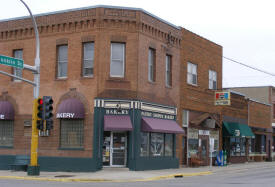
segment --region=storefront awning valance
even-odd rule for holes
[[[172,120],[168,120],[153,118],[146,117],[142,117],[142,123],[141,130],[145,132],[152,132],[169,133],[184,133],[184,130],[175,122],[177,121]]]
[[[241,137],[254,138],[255,136],[251,129],[248,125],[244,124],[242,124],[234,122],[223,122],[223,136],[226,137]]]
[[[133,129],[133,127],[131,121],[130,116],[126,115],[104,115],[104,131],[132,131]]]
[[[13,120],[14,118],[14,109],[11,103],[7,101],[0,101],[0,120]]]
[[[72,98],[70,98],[63,101],[62,102],[58,107],[57,111],[56,118],[75,119],[83,119],[85,116],[85,110],[83,105],[78,99]]]

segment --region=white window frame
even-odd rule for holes
[[[166,55],[166,61],[165,59],[166,63],[166,71],[165,78],[166,86],[168,87],[172,87],[172,56],[170,55]]]
[[[211,89],[216,90],[217,88],[217,72],[212,70],[209,70],[209,89]]]
[[[68,45],[66,44],[64,45],[58,45],[57,48],[57,67],[58,65],[57,69],[58,67],[57,72],[57,78],[60,79],[67,78],[68,74]],[[67,57],[66,59],[62,61],[59,59],[60,55],[60,51],[59,51],[61,47],[65,47],[66,45],[67,49]],[[66,74],[65,76],[61,76],[59,72],[60,72],[61,64],[65,64],[66,62],[67,69]]]
[[[155,53],[156,53],[155,49],[151,48],[149,48],[148,53],[148,81],[153,82],[155,82],[155,75],[156,77],[155,72],[156,74],[155,67],[156,69],[155,64],[155,59],[156,61]]]
[[[19,59],[23,59],[23,49],[15,49],[17,50],[13,50],[13,57]],[[23,73],[23,69],[19,68],[13,67],[13,75],[18,76],[16,77],[21,77],[22,79]],[[15,78],[13,78],[13,81],[16,82],[21,82],[22,80]],[[18,57],[17,52],[22,52],[22,55],[19,56]]]
[[[113,42],[111,42],[111,53],[110,57],[111,55],[110,64],[110,77],[124,78],[125,74],[125,43]],[[122,59],[113,59],[113,48],[116,44],[117,45],[119,44],[123,46],[123,50]],[[122,63],[122,74],[118,75],[113,75],[111,72],[112,64],[114,63],[118,63],[118,62]]]
[[[197,70],[197,65],[190,62],[188,62],[187,65],[187,83],[193,85],[197,86],[198,84],[198,80],[197,76],[198,78],[197,73],[198,75]],[[195,82],[194,80],[195,77]]]
[[[189,110],[187,110],[183,109],[182,112],[182,127],[188,127],[189,125]]]
[[[82,44],[83,56],[82,67],[83,65],[82,70],[82,76],[85,77],[93,77],[94,73],[94,50],[95,52],[94,47],[94,42],[83,42]],[[90,51],[86,51],[85,49],[85,46],[89,44],[91,44],[93,48],[94,49]],[[85,56],[86,52],[91,53],[93,53],[92,58],[85,58],[86,54]],[[85,74],[85,69],[92,69],[92,73],[90,74]],[[84,63],[86,62],[84,61],[88,61],[89,63],[88,65]],[[85,66],[86,65],[88,66]]]

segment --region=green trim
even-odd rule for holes
[[[0,149],[13,149],[15,147],[13,146],[0,146]]]

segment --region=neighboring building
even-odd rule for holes
[[[57,171],[95,171],[100,169],[104,166],[123,166],[133,170],[172,168],[179,168],[179,161],[176,155],[176,134],[184,132],[177,122],[177,108],[180,108],[180,60],[182,33],[181,29],[141,9],[106,6],[96,6],[36,15],[37,24],[40,36],[41,72],[40,96],[51,95],[54,101],[54,128],[50,133],[50,137],[39,137],[39,163],[42,170]],[[5,76],[1,76],[0,115],[0,169],[8,169],[16,155],[30,155],[30,149],[33,90],[32,86],[25,83]],[[31,19],[26,17],[0,21],[0,54],[8,56],[13,56],[24,59],[25,64],[34,65],[35,43]],[[1,66],[1,70],[21,76],[32,81],[33,74],[25,70],[21,71],[7,66]]]
[[[252,133],[251,129],[248,125],[248,101],[246,97],[242,94],[234,91],[230,91],[230,100],[231,104],[227,106],[223,106],[221,111],[222,115],[223,127],[223,148],[227,153],[228,163],[243,163],[248,161],[249,149],[249,143],[255,135]]]
[[[209,165],[209,158],[210,138],[214,139],[214,150],[213,158],[216,157],[216,153],[221,149],[222,141],[222,120],[220,112],[220,107],[215,106],[214,103],[215,91],[222,89],[222,47],[185,29],[182,29],[182,39],[181,66],[180,100],[179,114],[181,121],[181,123],[186,133],[181,137],[180,137],[178,142],[182,142],[180,145],[180,158],[182,164],[192,165],[191,157],[196,157],[202,161],[201,165]]]
[[[269,105],[270,109],[267,108],[269,107],[260,108],[253,112],[258,116],[248,122],[253,125],[250,126],[256,126],[252,128],[253,131],[257,136],[255,140],[256,141],[260,143],[255,143],[262,147],[255,150],[256,154],[261,155],[260,157],[255,159],[261,160],[265,158],[265,157],[270,158],[270,155],[274,161],[275,157],[275,121],[275,88],[271,86],[261,86],[257,87],[239,87],[229,88],[232,90],[245,94],[245,95],[253,100],[257,101],[257,103],[261,103],[263,105]],[[259,120],[257,122],[258,125],[253,124],[255,120]],[[268,153],[272,151],[271,155]]]

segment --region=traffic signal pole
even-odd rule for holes
[[[24,64],[24,69],[26,69],[32,71],[34,75],[34,85],[33,94],[34,98],[33,103],[32,124],[32,128],[31,149],[31,159],[30,164],[28,167],[28,175],[40,175],[40,168],[38,164],[37,158],[38,152],[38,138],[37,119],[38,121],[37,112],[38,102],[40,83],[40,46],[39,35],[36,22],[34,17],[33,16],[31,11],[27,5],[23,0],[20,0],[24,5],[27,9],[29,13],[32,20],[33,25],[35,33],[36,43],[36,49],[35,66],[32,66]]]
[[[31,149],[31,158],[30,167],[38,166],[37,155],[39,154],[37,153],[38,147],[38,130],[36,122],[37,122],[38,118],[37,114],[38,112],[38,99],[34,99],[33,107],[33,111],[34,111],[32,115],[32,132]],[[39,172],[36,167],[36,170],[33,172]],[[28,169],[28,174],[30,175],[32,174],[29,174],[29,170]],[[34,167],[33,170],[35,169]]]

